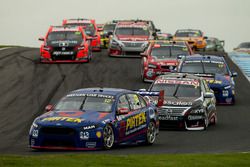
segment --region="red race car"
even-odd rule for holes
[[[48,31],[45,37],[43,37],[39,38],[40,41],[44,41],[40,48],[40,61],[44,63],[60,63],[85,62],[89,62],[92,56],[92,50],[91,52],[90,42],[91,38],[85,35],[84,31],[82,27],[75,27],[55,26],[51,26]]]
[[[142,58],[141,77],[144,82],[150,82],[154,81],[157,76],[163,74],[165,74],[171,72],[175,72],[177,67],[179,63],[179,59],[184,56],[191,55],[193,54],[192,50],[188,44],[187,42],[181,41],[164,41],[160,40],[158,41],[150,41],[150,43],[147,49],[144,53],[141,53]]]
[[[81,18],[77,19],[67,19],[63,20],[63,25],[76,26],[82,26],[85,31],[85,32],[88,36],[92,37],[92,39],[91,46],[93,51],[101,51],[101,38],[99,33],[98,30],[95,20],[91,19],[84,19]]]

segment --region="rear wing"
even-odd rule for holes
[[[162,91],[136,91],[136,93],[142,96],[151,103],[153,103],[158,107],[162,106],[164,102],[164,90],[160,90]],[[154,96],[158,96],[158,100],[156,101],[151,97],[156,97]]]

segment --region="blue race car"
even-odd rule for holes
[[[234,77],[238,76],[236,72],[231,72],[224,58],[225,57],[220,56],[208,55],[192,55],[194,56],[184,57],[182,60],[178,68],[178,72],[189,73],[191,73],[204,78],[209,84],[209,86],[214,92],[216,98],[217,104],[234,104],[235,102],[235,84],[234,79]]]
[[[122,89],[100,88],[89,88],[72,91],[65,96],[54,106],[50,105],[46,107],[46,113],[36,118],[31,126],[29,134],[29,143],[31,148],[36,149],[46,149],[81,150],[110,149],[115,145],[124,144],[145,143],[150,145],[154,143],[159,130],[159,124],[157,106],[149,102],[142,96],[135,92]],[[161,101],[159,97],[159,106]]]

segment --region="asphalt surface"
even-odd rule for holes
[[[94,53],[94,57],[90,63],[80,64],[39,64],[39,49],[35,48],[12,48],[0,51],[0,148],[0,154],[46,154],[51,152],[32,151],[28,146],[28,132],[31,124],[35,117],[42,114],[46,105],[55,102],[66,93],[74,89],[90,87],[107,87],[133,89],[146,88],[150,85],[142,83],[140,77],[140,59],[118,58],[112,58],[108,57],[105,51],[98,53]],[[132,146],[120,147],[107,151],[96,151],[91,153],[131,154],[141,153],[142,154],[175,153],[211,153],[234,152],[250,152],[250,86],[249,82],[234,63],[227,58],[230,68],[236,71],[240,74],[236,79],[236,104],[233,106],[217,106],[218,114],[218,125],[209,127],[206,131],[161,131],[154,145],[152,146]]]

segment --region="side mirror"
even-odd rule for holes
[[[44,41],[45,40],[44,37],[41,37],[37,39],[40,41]]]
[[[236,72],[232,72],[231,76],[233,77],[237,77],[238,75],[238,73]]]
[[[107,35],[109,36],[113,35],[113,32],[108,32]]]
[[[156,32],[153,32],[152,34],[155,38],[157,36]]]
[[[144,88],[143,89],[139,89],[140,92],[148,91]]]
[[[204,98],[213,98],[214,96],[214,94],[210,92],[206,92],[204,95]]]
[[[117,112],[118,115],[125,115],[129,113],[129,109],[127,108],[119,108]]]
[[[103,28],[98,28],[97,31],[99,32],[103,31]]]
[[[144,52],[139,54],[141,55],[139,56],[143,57],[147,57],[147,54]]]
[[[220,42],[223,47],[224,47],[225,43],[224,39],[223,41],[222,39]]]
[[[155,29],[156,32],[160,32],[162,30],[160,29]]]
[[[233,50],[238,50],[240,48],[233,48]]]
[[[181,59],[187,55],[181,54],[177,56],[177,59]]]
[[[53,105],[48,105],[45,107],[45,111],[48,112],[52,110],[53,109]]]
[[[206,36],[204,36],[204,39],[208,39],[208,37]]]

